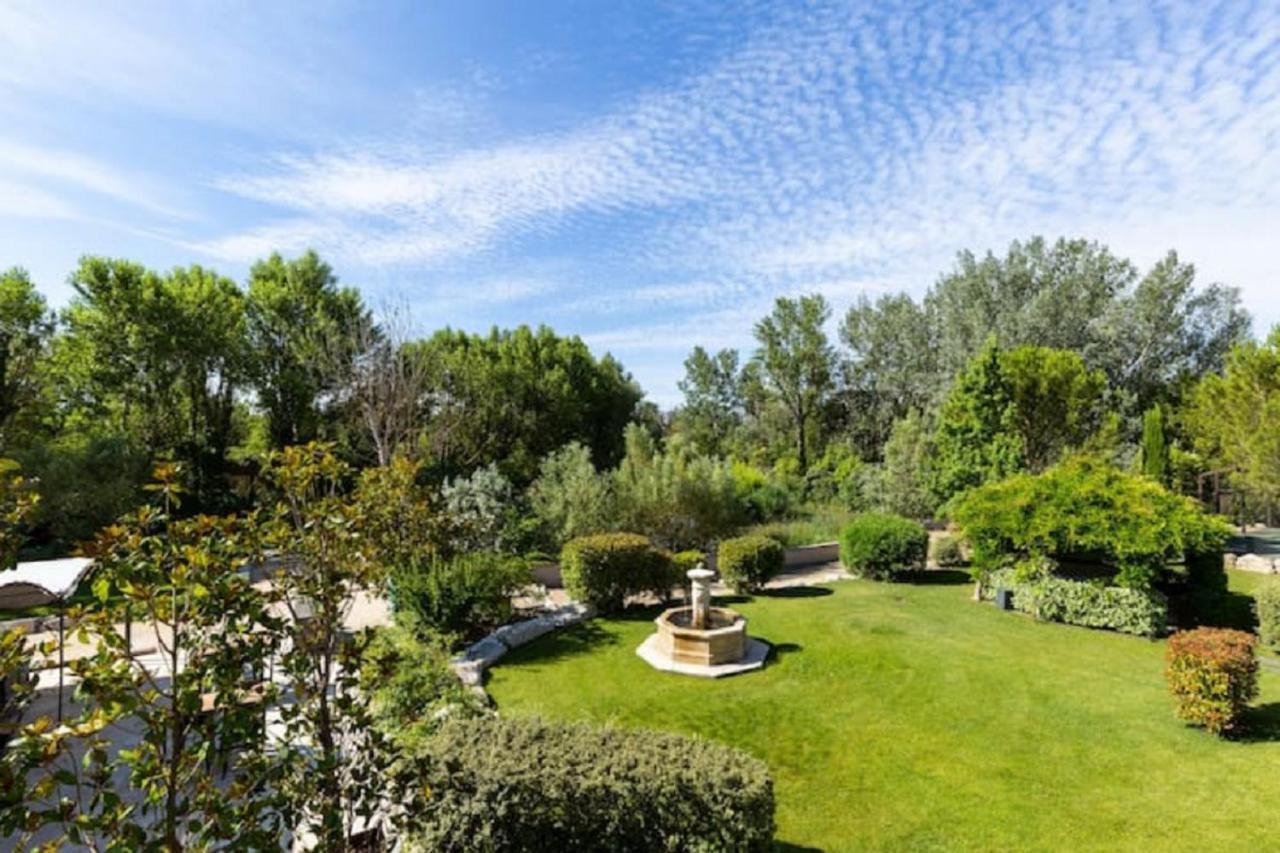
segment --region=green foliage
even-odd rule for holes
[[[28,482],[20,474],[18,465],[10,460],[0,459],[0,572],[14,567],[20,550],[25,540],[26,528],[37,507],[39,497]]]
[[[933,328],[923,307],[904,294],[883,294],[873,302],[865,295],[860,296],[843,319],[839,335],[852,356],[847,364],[849,402],[860,415],[850,426],[864,458],[876,458],[900,421],[911,413],[929,409],[941,385]]]
[[[958,377],[940,411],[936,434],[936,461],[933,490],[940,503],[967,490],[1018,471],[1023,465],[1022,448],[1015,432],[1012,389],[1001,365],[1001,354],[995,338],[991,337],[963,373]]]
[[[705,565],[707,558],[706,552],[695,550],[687,550],[674,553],[671,558],[673,575],[679,583],[686,576],[689,571]]]
[[[369,323],[368,313],[357,290],[340,286],[332,268],[311,250],[290,261],[276,253],[254,264],[249,274],[246,310],[246,330],[252,353],[252,364],[259,405],[267,415],[271,446],[276,449],[322,438],[325,415],[320,405],[323,397],[335,388],[335,380],[344,373],[352,353],[345,348],[359,325]]]
[[[1142,473],[1156,482],[1166,485],[1170,484],[1170,452],[1165,433],[1163,411],[1161,407],[1155,406],[1144,412],[1140,459]]]
[[[1268,578],[1257,590],[1254,595],[1254,605],[1258,626],[1258,634],[1262,645],[1280,653],[1280,578]]]
[[[888,513],[867,513],[856,517],[840,534],[840,558],[843,565],[855,575],[880,580],[891,579],[897,572],[924,568],[928,546],[928,532],[917,522]]]
[[[525,850],[695,851],[766,851],[772,849],[774,803],[772,782],[764,763],[745,754],[707,741],[663,733],[494,717],[481,720],[446,724],[429,746],[434,771],[429,782],[433,801],[416,840],[424,849],[462,851]]]
[[[509,620],[512,612],[511,598],[530,583],[531,578],[527,564],[522,560],[493,553],[477,552],[451,557],[418,558],[396,567],[390,576],[391,596],[395,606],[397,618],[421,635],[437,634],[455,641],[475,639]]]
[[[794,510],[800,499],[785,480],[748,463],[736,460],[731,464],[731,474],[737,499],[751,518],[759,522],[767,522],[786,517]]]
[[[34,427],[33,421],[38,420],[38,406],[42,383],[40,363],[46,351],[53,326],[45,300],[35,289],[26,271],[19,267],[0,272],[0,454],[9,453]]]
[[[608,355],[597,359],[579,337],[559,337],[550,328],[521,326],[512,330],[492,330],[487,336],[446,329],[410,347],[425,366],[427,393],[437,403],[429,408],[421,425],[425,447],[441,475],[455,476],[495,461],[501,472],[521,488],[533,480],[544,456],[574,441],[588,448],[595,463],[604,469],[615,466],[623,454],[622,428],[634,418],[642,392],[617,361]]]
[[[386,737],[374,723],[369,704],[357,688],[363,632],[352,635],[345,624],[356,594],[377,588],[385,579],[388,555],[379,546],[388,539],[365,533],[371,527],[367,501],[345,491],[353,475],[349,466],[335,456],[333,445],[313,443],[272,453],[264,468],[264,479],[278,497],[275,506],[263,514],[255,531],[263,547],[293,557],[287,570],[276,573],[273,593],[279,606],[289,614],[276,670],[295,700],[280,706],[281,737],[274,744],[272,782],[279,795],[279,808],[287,825],[312,833],[323,849],[344,849],[352,826],[346,815],[369,818],[388,802],[411,807],[411,792],[396,790],[387,775],[396,760]],[[389,503],[412,503],[412,495]]]
[[[1016,558],[1040,553],[1064,561],[1072,558],[1100,562],[1114,569],[1119,586],[1148,589],[1169,563],[1181,561],[1188,555],[1220,552],[1232,529],[1221,519],[1206,515],[1192,499],[1177,495],[1145,477],[1130,474],[1088,457],[1074,457],[1038,475],[1022,474],[975,489],[953,503],[951,515],[972,547],[975,572],[980,576]]]
[[[598,472],[592,463],[589,449],[575,441],[550,454],[542,460],[539,475],[529,490],[529,501],[534,516],[542,526],[546,539],[557,547],[574,538],[608,530],[616,518],[613,487],[609,477]]]
[[[745,405],[742,398],[737,350],[723,349],[712,355],[698,345],[684,362],[685,376],[678,384],[685,402],[675,414],[674,427],[676,432],[686,437],[699,453],[711,456],[728,456],[732,448],[732,442],[742,425]]]
[[[566,543],[560,554],[560,566],[565,587],[572,598],[593,605],[603,612],[621,610],[629,596],[651,593],[666,601],[678,579],[674,576],[670,554],[654,547],[646,536],[629,533],[607,533],[576,538]]]
[[[966,564],[961,538],[951,535],[945,535],[940,537],[934,542],[933,557],[938,566],[945,568],[952,568],[962,566]]]
[[[464,687],[448,666],[449,654],[447,647],[399,626],[378,628],[361,657],[360,686],[371,697],[374,719],[381,728],[404,749],[412,749],[437,730],[446,719],[476,717],[485,711],[476,694]]]
[[[773,312],[755,325],[754,333],[759,345],[752,361],[754,378],[749,381],[759,390],[766,401],[776,403],[786,415],[796,451],[800,474],[807,471],[810,460],[811,433],[819,427],[819,416],[835,387],[836,363],[835,352],[828,342],[824,328],[831,310],[822,295],[810,295],[792,299],[781,297],[776,300]]]
[[[183,461],[197,502],[202,506],[215,506],[226,497],[227,485],[222,476],[226,452],[235,441],[233,413],[237,394],[248,382],[250,370],[246,336],[246,302],[234,282],[198,266],[177,269],[163,275],[126,261],[85,257],[71,279],[76,294],[62,314],[63,332],[55,338],[50,359],[50,382],[65,420],[63,430],[88,436],[125,435],[140,443],[151,458],[167,457]]]
[[[1038,346],[1023,345],[1003,352],[1000,358],[1000,368],[1007,380],[1012,410],[1012,426],[1019,439],[1021,461],[1031,471],[1040,471],[1059,460],[1065,452],[1082,446],[1099,425],[1102,414],[1102,397],[1105,386],[1105,376],[1101,370],[1088,370],[1081,356],[1074,352]]]
[[[1014,608],[1042,620],[1150,637],[1162,635],[1166,627],[1168,603],[1164,595],[1156,591],[1107,586],[1094,582],[1075,581],[1055,576],[1043,569],[1028,570],[1020,566],[993,572],[983,585],[983,597],[993,597],[995,590],[1002,588],[1012,591]]]
[[[807,506],[797,518],[754,525],[744,529],[744,533],[766,536],[774,539],[787,548],[837,542],[841,530],[856,516],[842,506]]]
[[[626,428],[626,454],[614,477],[616,524],[621,528],[645,534],[662,545],[674,548],[701,547],[738,526],[745,516],[738,501],[730,464],[717,458],[696,455],[689,446],[676,437],[660,450],[641,426],[633,424]]]
[[[237,747],[233,771],[250,779],[261,762],[269,761],[261,733],[263,708],[279,700],[278,687],[263,680],[269,661],[278,650],[280,621],[271,614],[268,599],[239,571],[252,550],[250,533],[237,519],[200,516],[178,521],[173,515],[182,492],[178,466],[161,465],[152,488],[161,507],[146,506],[107,529],[87,549],[95,564],[95,605],[77,614],[79,641],[95,651],[69,662],[71,673],[78,681],[78,715],[54,729],[47,718],[26,725],[6,756],[9,769],[23,769],[36,787],[8,816],[26,831],[61,832],[57,841],[98,849],[211,849],[233,843],[256,849],[279,845],[281,829],[272,798],[254,784],[219,785],[220,752]],[[118,626],[129,617],[137,627],[158,637],[167,677],[156,679],[154,658],[136,653]],[[116,749],[119,728],[138,732],[129,749]],[[218,710],[213,715],[202,710],[206,701]]]
[[[717,569],[721,579],[739,593],[757,592],[766,582],[780,573],[784,565],[784,550],[782,545],[774,539],[759,535],[747,535],[722,541],[717,548]]]
[[[1280,327],[1276,327],[1265,343],[1245,341],[1232,348],[1222,375],[1205,375],[1192,393],[1183,418],[1197,450],[1211,466],[1229,472],[1232,485],[1246,495],[1256,514],[1280,501],[1280,432],[1274,428],[1280,416]]]
[[[137,507],[142,499],[144,486],[150,470],[149,452],[135,441],[123,436],[94,436],[73,432],[18,453],[25,470],[31,473],[41,497],[41,505],[32,522],[40,539],[64,550],[92,538],[98,530]]]
[[[936,449],[933,435],[927,420],[915,410],[911,410],[903,417],[894,422],[884,449],[884,461],[866,487],[865,501],[881,511],[918,519],[932,517],[937,506],[929,486],[933,479]]]
[[[1246,705],[1258,695],[1258,662],[1255,651],[1257,640],[1252,634],[1229,629],[1199,628],[1192,631],[1178,632],[1168,639],[1166,653],[1166,678],[1177,703],[1178,717],[1217,736],[1228,733],[1236,727]]]
[[[447,481],[441,491],[445,510],[454,526],[454,544],[461,551],[482,550],[511,553],[517,552],[522,538],[519,521],[519,511],[513,486],[498,470],[495,462],[487,466],[476,469],[470,476]]]

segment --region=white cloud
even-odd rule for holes
[[[15,141],[0,139],[0,174],[24,181],[35,179],[73,190],[105,197],[117,202],[169,218],[186,218],[186,214],[164,202],[146,180],[136,175],[128,175],[93,159],[71,151],[23,144]],[[53,192],[45,190],[51,197]]]

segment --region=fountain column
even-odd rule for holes
[[[691,607],[692,627],[696,629],[705,629],[709,627],[709,614],[711,603],[711,578],[715,577],[713,572],[701,566],[688,571],[687,576],[691,582]]]

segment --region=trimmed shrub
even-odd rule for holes
[[[928,533],[920,523],[895,515],[884,513],[867,513],[856,518],[840,534],[840,558],[843,565],[855,575],[882,580],[889,579],[898,571],[923,568],[928,548]]]
[[[490,553],[475,553],[446,558],[432,557],[412,562],[393,571],[390,580],[390,598],[399,619],[422,636],[433,632],[454,641],[473,639],[507,622],[511,615],[511,598],[531,582],[528,565],[522,560]]]
[[[602,612],[619,611],[629,596],[645,593],[653,593],[666,600],[675,582],[670,554],[653,546],[647,537],[630,533],[607,533],[576,538],[567,543],[561,551],[560,564],[565,587],[572,598],[593,605]]]
[[[1177,716],[1218,736],[1231,731],[1238,723],[1244,709],[1258,694],[1258,662],[1255,651],[1257,639],[1251,634],[1230,629],[1200,628],[1177,633],[1169,638],[1166,654],[1166,677],[1177,704]]]
[[[934,559],[938,566],[946,568],[958,567],[966,563],[961,542],[957,536],[946,535],[937,539],[934,545]]]
[[[1075,581],[1051,575],[1042,558],[1022,562],[1016,567],[993,572],[981,588],[984,599],[994,598],[995,590],[1003,588],[1013,592],[1013,608],[1042,620],[1150,637],[1161,635],[1166,629],[1168,609],[1167,597],[1158,592],[1103,585],[1093,582]]]
[[[720,542],[717,552],[717,569],[722,581],[738,592],[751,592],[762,588],[767,581],[781,572],[784,565],[784,549],[780,543],[769,537],[757,535],[747,535]]]
[[[1268,579],[1256,590],[1254,605],[1258,626],[1258,634],[1263,645],[1280,652],[1280,579]]]
[[[536,719],[496,718],[447,722],[428,747],[432,804],[415,839],[422,849],[448,851],[542,850],[677,851],[766,851],[772,849],[774,802],[772,781],[764,763],[739,751],[710,742],[663,733],[543,722]]]

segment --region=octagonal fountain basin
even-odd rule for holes
[[[768,653],[768,644],[748,637],[746,618],[730,608],[708,607],[704,627],[694,628],[694,607],[678,607],[666,610],[655,619],[656,632],[648,637],[636,651],[640,656],[657,669],[683,674],[715,678],[762,668]]]

